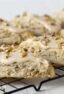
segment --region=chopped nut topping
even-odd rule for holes
[[[47,20],[51,19],[50,18],[50,16],[48,15],[44,15],[44,19]]]
[[[11,47],[7,47],[5,50],[5,57],[8,58],[10,53],[11,51],[12,53],[13,48],[14,50],[13,46],[9,46]]]
[[[46,45],[51,41],[47,38],[45,38],[45,39],[40,42],[44,45]]]
[[[20,53],[22,57],[28,56],[27,55],[27,49],[25,48],[20,48]]]

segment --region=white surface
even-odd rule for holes
[[[11,94],[64,94],[64,78],[62,79],[63,78],[59,79],[58,79],[54,81],[48,82],[44,84],[42,84],[42,86],[40,90],[40,91],[37,92],[33,89],[35,88],[30,88],[20,91],[13,93]],[[28,79],[24,80],[20,80],[13,82],[9,83],[11,84],[4,85],[1,87],[0,88],[1,90],[5,89],[6,92],[11,91],[16,89],[13,87],[19,88],[24,87],[24,86],[29,84],[27,83],[31,84],[31,83],[36,85],[37,87],[38,85],[42,79],[37,79],[39,80],[35,79]],[[3,83],[5,84],[6,81],[7,82],[14,81],[14,79],[11,80],[7,79],[9,80],[5,79],[0,80],[4,82],[2,83],[0,84],[4,84]],[[0,90],[0,94],[3,94],[2,90],[1,92]]]
[[[7,19],[12,18],[14,15],[19,14],[23,11],[26,11],[30,13],[42,14],[45,13],[51,13],[63,8],[64,6],[64,0],[0,0],[0,17]]]
[[[5,19],[9,19],[16,15],[17,14],[19,14],[23,11],[27,11],[29,13],[41,14],[48,13],[49,14],[50,12],[50,14],[60,9],[64,8],[64,0],[0,0],[0,17],[4,18]],[[28,89],[21,92],[21,91],[14,94],[62,94],[60,93],[64,94],[64,78],[62,79],[61,79],[48,83],[46,83],[46,84],[42,86],[42,91],[39,92],[35,92],[33,88]],[[6,85],[6,89],[8,90],[11,88],[7,86]],[[3,94],[1,92],[0,90],[0,94]]]

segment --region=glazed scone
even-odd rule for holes
[[[8,44],[6,45],[11,44],[19,44],[21,41],[21,39],[19,35],[13,32],[10,32],[6,30],[2,29],[0,31],[0,45],[4,44]]]
[[[26,29],[27,31],[31,31],[32,32],[36,35],[40,35],[44,33],[46,31],[45,27],[41,24],[40,19],[38,16],[32,15],[28,15],[24,13],[22,15],[14,17],[11,21],[10,19],[10,24],[14,27],[20,30],[22,29]]]
[[[26,15],[22,15],[14,17],[10,22],[11,25],[16,28],[20,30],[25,29],[29,31],[30,31],[36,35],[42,35],[47,33],[54,34],[52,33],[56,32],[60,30],[60,26],[56,21],[55,19],[48,15],[45,15],[41,17],[42,16],[38,16],[25,14]]]
[[[53,35],[55,33],[59,32],[59,31],[61,28],[60,24],[56,21],[56,19],[51,16],[47,14],[46,14],[41,17],[42,21],[43,22],[44,22],[45,29],[46,27],[48,31],[47,30],[47,34],[49,34]]]
[[[41,36],[41,39],[35,38],[37,39],[29,39],[25,41],[20,44],[20,48],[19,48],[21,52],[21,55],[23,56],[27,55],[26,54],[24,50],[25,48],[28,52],[28,54],[32,59],[33,61],[33,58],[31,56],[38,58],[42,58],[48,60],[52,63],[60,65],[63,65],[64,67],[64,38],[62,36],[56,35],[58,36],[51,38],[53,37],[48,37],[42,38]]]
[[[31,57],[27,55],[27,50],[28,49],[24,49],[26,52],[26,54],[25,54],[22,56],[21,52],[18,47],[19,46],[12,46],[14,45],[8,46],[10,45],[6,46],[3,46],[3,44],[0,48],[0,78],[8,77],[17,78],[27,78],[38,77],[47,78],[45,79],[50,78],[51,78],[55,76],[55,72],[53,66],[48,62],[50,61],[46,61],[48,60],[32,57],[35,59],[29,58]],[[22,53],[24,53],[23,51]]]
[[[35,37],[30,31],[24,30],[18,31],[13,28],[14,27],[8,26],[3,26],[3,24],[0,28],[0,45],[3,44],[19,44],[23,41],[29,38],[31,38]]]
[[[29,38],[31,38],[35,37],[32,32],[28,31],[25,29],[21,29],[21,31],[18,29],[10,25],[12,24],[8,23],[10,22],[3,19],[0,19],[0,45],[3,44],[18,44],[25,40]]]
[[[18,34],[15,33],[15,31],[17,31],[15,28],[11,27],[9,22],[3,19],[0,19],[0,45],[4,44],[8,44],[6,45],[11,44],[16,44],[17,42],[17,44],[21,42],[21,39]]]

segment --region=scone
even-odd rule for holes
[[[24,15],[17,16],[13,18],[10,22],[11,26],[12,26],[20,30],[21,31],[23,29],[25,29],[32,32],[34,34],[40,36],[40,35],[49,34],[54,34],[52,33],[56,32],[60,30],[60,26],[56,21],[55,19],[48,15],[41,16],[37,16],[36,14],[36,16],[34,15],[22,14]]]
[[[50,78],[51,78],[55,76],[55,72],[53,66],[48,62],[50,61],[46,61],[48,60],[32,57],[34,58],[33,60],[31,56],[31,59],[30,56],[27,55],[27,49],[24,49],[24,51],[21,51],[21,47],[17,45],[18,46],[12,46],[14,45],[8,46],[10,45],[7,46],[3,45],[1,46],[0,47],[0,78],[4,78],[4,77],[8,78],[6,77],[19,78],[27,78],[38,77],[47,78],[45,79]]]
[[[25,13],[22,14],[22,15],[14,17],[14,18],[10,20],[10,22],[11,26],[12,26],[20,30],[23,29],[27,29],[25,30],[30,31],[36,35],[40,35],[44,33],[46,31],[45,27],[41,24],[39,16],[32,15],[28,15]]]
[[[1,27],[0,25],[0,45],[3,44],[8,44],[6,45],[15,44],[19,44],[23,41],[29,38],[31,38],[35,37],[32,32],[26,31],[28,30],[23,30],[19,31],[14,28],[10,26],[6,26],[2,25]]]
[[[41,38],[43,37],[39,38],[37,36],[37,38],[33,40],[34,39],[29,39],[21,43],[20,46],[22,56],[24,56],[26,54],[24,50],[24,48],[28,50],[28,55],[33,59],[31,60],[35,59],[30,56],[32,56],[36,58],[40,58],[48,60],[52,63],[59,65],[63,65],[64,67],[64,38],[61,36],[57,35],[56,37],[47,37]]]
[[[42,21],[44,24],[45,28],[47,28],[47,30],[46,34],[54,35],[52,34],[59,32],[61,28],[60,24],[59,24],[55,18],[47,14],[46,14],[41,17]]]
[[[17,44],[21,42],[21,37],[19,37],[19,35],[13,32],[11,32],[7,30],[6,31],[3,27],[1,30],[0,28],[0,45],[4,44],[8,45],[9,44]]]

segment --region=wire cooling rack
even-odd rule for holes
[[[32,84],[27,85],[27,82],[26,84],[23,78],[21,79],[4,79],[6,78],[0,79],[0,92],[4,92],[2,93],[0,93],[1,94],[15,94],[15,93],[23,90],[29,88],[33,87],[36,91],[39,91],[42,85],[47,82],[52,81],[56,79],[58,79],[64,77],[64,67],[60,67],[54,66],[56,71],[56,76],[53,78],[45,80],[41,80],[41,81],[38,86],[37,88],[36,85]],[[23,83],[23,81],[24,81],[24,82]]]

